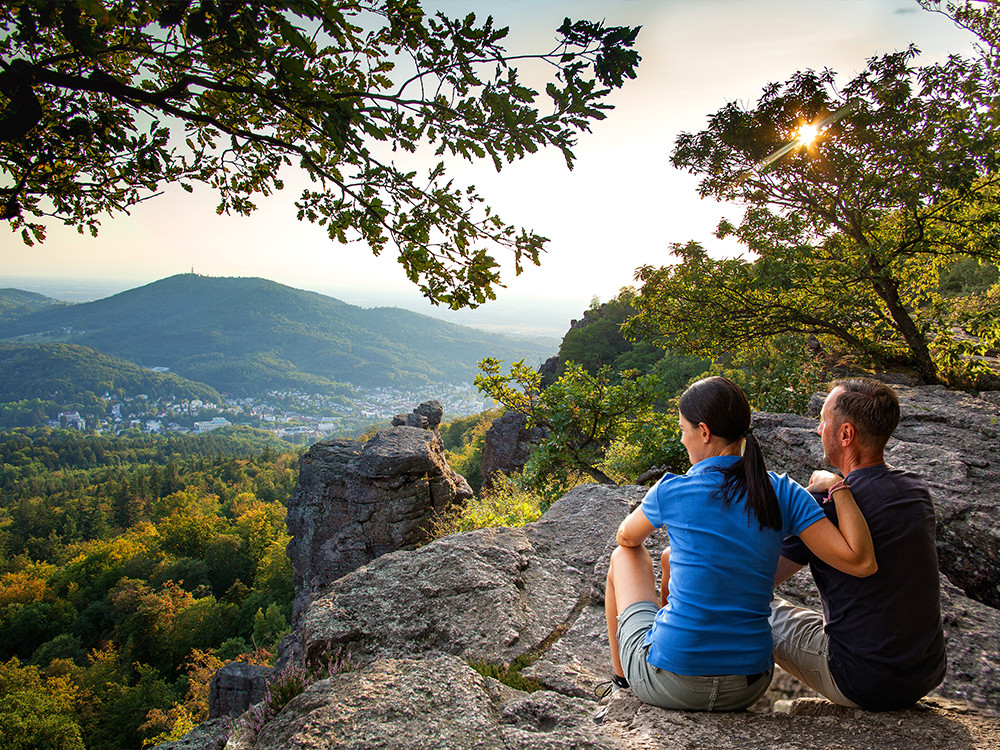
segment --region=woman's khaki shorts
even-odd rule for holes
[[[773,669],[752,678],[743,675],[729,676],[693,676],[681,675],[658,668],[647,661],[649,646],[644,645],[645,636],[652,626],[659,608],[653,602],[641,601],[628,606],[618,618],[618,638],[621,662],[631,689],[643,702],[668,709],[707,711],[738,711],[750,706],[760,698],[770,685]]]

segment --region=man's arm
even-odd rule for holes
[[[779,585],[803,568],[805,566],[795,562],[783,556],[780,556],[774,580],[775,586]]]

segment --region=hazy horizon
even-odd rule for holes
[[[293,288],[319,293],[361,308],[394,307],[459,325],[507,335],[543,339],[561,339],[569,328],[572,320],[582,317],[585,308],[576,309],[571,303],[557,301],[533,300],[531,305],[515,298],[506,302],[499,300],[492,302],[489,307],[453,311],[443,307],[427,309],[418,303],[423,300],[414,288],[409,296],[398,290],[381,290],[366,288],[310,288],[269,279]],[[64,302],[81,303],[102,299],[161,279],[122,279],[1,275],[0,288],[9,288],[38,293]],[[232,275],[199,274],[218,278],[238,276]]]

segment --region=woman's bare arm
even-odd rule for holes
[[[822,560],[838,570],[859,577],[866,577],[876,573],[877,567],[873,545],[868,526],[848,487],[844,486],[834,492],[833,499],[836,505],[839,528],[826,518],[816,522],[801,532],[799,536],[809,549]]]
[[[616,541],[619,546],[628,547],[640,547],[656,528],[649,521],[643,512],[641,506],[630,513],[619,525],[616,536]]]

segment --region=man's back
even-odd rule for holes
[[[940,589],[935,538],[935,514],[926,483],[917,475],[880,465],[854,470],[846,478],[871,531],[879,572],[862,580],[837,571],[811,555],[796,537],[787,539],[781,554],[796,563],[809,563],[823,601],[831,671],[842,693],[863,708],[885,710],[909,706],[939,684],[945,675],[946,660],[940,610]],[[833,502],[822,506],[832,521],[837,521]]]

